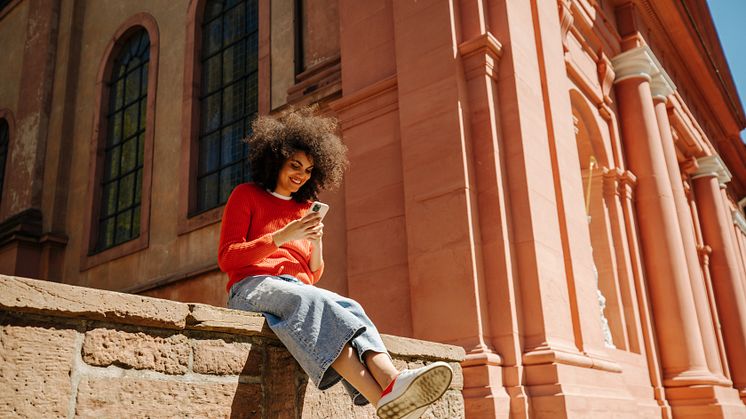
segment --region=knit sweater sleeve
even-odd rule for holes
[[[252,202],[250,198],[251,189],[243,185],[238,185],[231,194],[225,207],[221,225],[221,230],[218,254],[218,265],[223,272],[235,271],[256,264],[277,250],[271,234],[266,234],[250,241],[245,240],[251,222]]]

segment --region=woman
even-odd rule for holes
[[[316,385],[323,391],[343,379],[356,405],[375,404],[381,418],[419,418],[429,405],[442,396],[450,384],[453,373],[447,364],[438,362],[419,369],[399,371],[395,368],[377,330],[358,303],[329,291],[313,286],[320,278],[324,269],[322,238],[324,226],[317,212],[307,211],[321,190],[338,187],[347,164],[345,147],[336,135],[336,123],[333,119],[314,115],[312,108],[287,111],[278,117],[259,117],[253,124],[253,135],[247,140],[253,183],[239,184],[231,194],[225,208],[222,221],[218,260],[221,270],[228,274],[229,308],[263,313],[268,324]]]

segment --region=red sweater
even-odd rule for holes
[[[231,286],[245,277],[255,275],[274,275],[287,274],[295,277],[304,283],[311,284],[317,283],[323,273],[323,265],[315,272],[310,271],[310,258],[312,246],[308,240],[297,240],[285,243],[278,248],[272,238],[272,234],[283,227],[288,223],[305,215],[311,203],[299,203],[293,200],[284,200],[273,195],[252,183],[245,183],[237,186],[230,195],[223,214],[218,254],[218,262],[220,269],[229,275],[229,281],[225,290],[230,291]]]

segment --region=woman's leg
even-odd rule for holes
[[[365,397],[369,401],[375,406],[381,397],[382,389],[389,385],[383,386],[367,367],[360,362],[359,357],[354,348],[346,344],[338,358],[332,363],[331,367]],[[380,373],[381,369],[375,368]],[[387,358],[386,354],[380,354]]]
[[[399,373],[398,369],[393,364],[390,357],[387,354],[378,352],[368,351],[363,355],[368,369],[382,389],[386,389]]]

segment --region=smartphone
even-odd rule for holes
[[[310,211],[319,213],[321,217],[321,219],[323,219],[329,209],[329,205],[326,204],[318,201],[315,201],[311,204]]]

